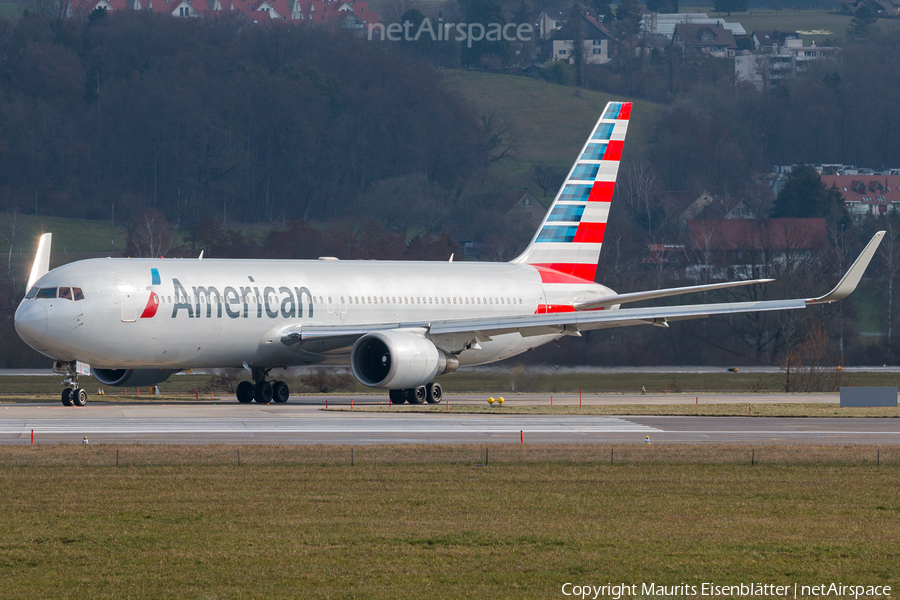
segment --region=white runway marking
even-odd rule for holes
[[[43,433],[112,433],[127,434],[150,433],[352,433],[380,434],[389,433],[424,434],[508,434],[523,431],[530,433],[589,433],[658,432],[662,430],[615,417],[542,417],[502,418],[416,418],[390,419],[388,423],[383,419],[349,417],[337,419],[273,418],[138,418],[116,419],[80,418],[74,419],[0,420],[0,434],[26,434],[33,430]]]

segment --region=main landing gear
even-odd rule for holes
[[[407,402],[411,404],[422,404],[426,402],[430,404],[436,404],[442,402],[443,397],[441,384],[432,382],[425,386],[421,386],[414,388],[389,390],[389,397],[392,405],[398,405]]]
[[[266,381],[266,377],[271,369],[255,368],[251,369],[253,381],[243,381],[238,384],[236,392],[237,398],[240,403],[249,403],[255,401],[262,404],[266,404],[273,401],[277,403],[284,403],[289,399],[290,393],[288,385],[282,381]]]
[[[77,378],[78,378],[75,362],[69,363],[56,363],[54,366],[54,372],[62,373],[67,376],[62,383],[67,386],[62,392],[61,397],[61,401],[64,406],[75,406],[82,407],[86,405],[87,399],[87,391],[79,386]]]

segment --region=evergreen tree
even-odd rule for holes
[[[639,0],[623,0],[618,4],[615,16],[617,20],[626,24],[627,34],[632,35],[636,34],[639,28],[642,15],[644,11],[644,7]]]
[[[816,170],[812,167],[805,165],[794,170],[773,204],[771,218],[826,218],[831,223],[840,223],[846,221],[846,213],[841,192],[836,188],[827,189]]]
[[[609,0],[591,0],[591,6],[602,19],[602,22],[609,25],[615,17],[611,8],[611,4]]]
[[[502,29],[506,22],[501,2],[500,0],[469,0],[466,13],[466,21],[470,26],[474,24],[481,24],[484,29],[484,37],[479,40],[465,40],[462,55],[466,67],[479,64],[483,58],[489,55],[495,55],[504,66],[509,60],[509,42],[503,39]]]
[[[512,22],[519,24],[526,24],[531,23],[532,7],[524,0],[520,0],[520,4],[514,12],[512,16]]]
[[[860,3],[850,24],[848,31],[848,37],[855,40],[862,40],[878,33],[880,28],[877,25],[877,16],[873,9],[867,4]]]

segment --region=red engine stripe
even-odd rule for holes
[[[579,225],[574,238],[574,243],[602,243],[606,225],[605,223],[594,223],[582,222]]]
[[[620,161],[624,142],[620,140],[612,140],[608,142],[606,150],[604,156],[604,160],[613,160]]]
[[[589,197],[589,202],[611,202],[615,186],[615,182],[602,182],[598,181],[593,184]]]
[[[623,103],[618,118],[620,120],[630,120],[630,114],[632,107],[632,103],[628,102],[629,103]]]

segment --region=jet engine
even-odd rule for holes
[[[413,388],[428,384],[438,375],[457,370],[459,362],[455,356],[448,355],[439,349],[429,340],[421,335],[407,331],[390,330],[369,333],[359,338],[352,348],[350,361],[353,374],[361,384],[371,387],[394,389],[402,389]]]
[[[134,387],[151,386],[162,382],[168,379],[175,371],[163,369],[102,369],[92,368],[91,373],[94,378],[102,384],[115,387],[120,387],[129,386]]]

